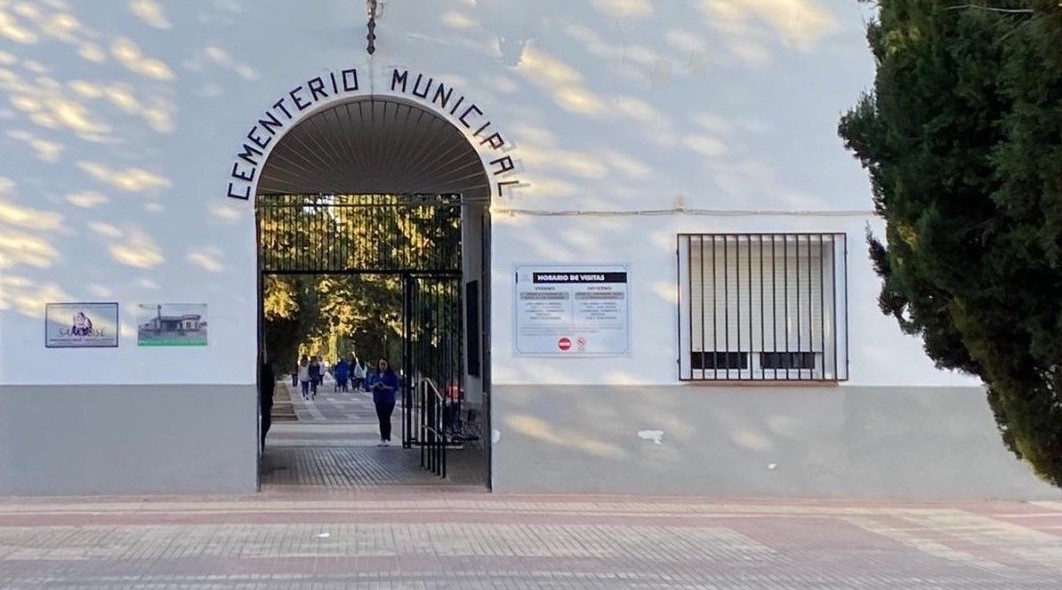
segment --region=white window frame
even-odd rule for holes
[[[836,382],[848,380],[847,237],[845,233],[710,233],[678,235],[678,269],[679,377],[681,381],[705,382]],[[814,368],[761,368],[761,353],[814,354]],[[729,353],[746,354],[747,368],[707,368],[705,356],[694,362],[695,355],[724,355]],[[784,342],[780,337],[779,326],[786,325]],[[705,276],[707,267],[716,271],[716,277]],[[706,306],[715,314],[709,323]],[[795,324],[796,339],[790,339]],[[723,272],[734,276],[720,277]]]

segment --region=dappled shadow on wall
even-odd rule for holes
[[[802,85],[801,74],[813,66],[830,72],[832,62],[854,63],[836,50],[843,46],[855,55],[864,49],[861,19],[849,20],[839,40],[843,18],[857,16],[857,10],[837,11],[834,5],[818,0],[799,0],[781,5],[773,0],[727,0],[663,3],[640,0],[597,0],[581,3],[558,3],[527,0],[486,0],[464,6],[448,5],[436,21],[404,34],[416,51],[420,71],[460,80],[472,76],[487,95],[483,102],[510,104],[515,119],[504,123],[525,184],[513,190],[514,199],[495,203],[499,222],[520,231],[522,245],[542,257],[563,260],[572,252],[584,252],[592,235],[536,229],[534,221],[504,212],[508,209],[559,209],[576,200],[580,209],[609,212],[637,209],[670,209],[679,201],[721,209],[820,210],[838,207],[818,194],[822,144],[837,158],[846,157],[834,136],[838,106],[823,111],[817,91],[789,93]],[[816,150],[799,149],[804,128],[792,125],[810,117],[802,112],[810,106],[821,125]],[[409,8],[393,2],[382,22],[407,22]],[[447,61],[454,46],[463,50],[460,66]],[[832,96],[854,101],[859,86]],[[851,167],[851,177],[863,181],[857,166]]]
[[[167,213],[163,196],[175,188],[175,182],[162,171],[153,145],[164,143],[177,129],[176,83],[183,74],[180,57],[171,55],[169,61],[148,54],[153,35],[176,27],[162,2],[143,0],[95,6],[63,0],[0,4],[0,90],[7,99],[0,107],[4,156],[0,169],[0,307],[31,316],[42,316],[44,302],[88,298],[113,299],[123,284],[147,289],[155,286],[148,274],[181,254],[167,253],[149,228],[132,221],[131,207],[156,218]],[[215,3],[198,14],[198,21],[210,21],[210,10],[230,15],[233,3]],[[185,49],[227,66],[225,54],[194,46]],[[210,268],[209,252],[189,252],[189,263]],[[60,252],[83,253],[82,260],[110,260],[117,264],[83,265]],[[64,292],[51,277],[62,277],[66,286],[78,285],[77,293]],[[234,215],[223,207],[217,213],[221,220]]]
[[[582,3],[527,0],[481,0],[475,3],[441,2],[437,19],[414,14],[416,3],[388,2],[379,33],[400,36],[427,73],[473,80],[485,105],[507,101],[514,113],[507,139],[518,152],[529,198],[562,199],[578,195],[585,206],[609,210],[646,202],[646,183],[689,184],[707,193],[724,194],[735,207],[767,195],[777,207],[815,204],[815,197],[789,186],[777,163],[757,151],[779,129],[764,113],[771,103],[757,97],[759,77],[740,87],[754,98],[734,93],[714,107],[689,103],[704,99],[690,93],[712,75],[723,79],[742,69],[768,76],[791,55],[822,57],[839,22],[824,1],[726,0],[668,3],[645,0],[594,0]],[[119,219],[118,211],[136,206],[153,217],[167,213],[162,196],[180,189],[180,179],[168,177],[142,148],[178,131],[177,83],[203,100],[222,96],[239,84],[260,79],[266,58],[239,44],[191,43],[162,58],[152,54],[152,36],[206,26],[222,31],[236,27],[255,4],[230,0],[197,4],[194,9],[150,0],[107,3],[104,11],[68,0],[0,5],[0,88],[11,100],[0,108],[5,156],[0,175],[7,180],[0,195],[0,257],[5,267],[0,303],[39,316],[42,301],[71,295],[52,292],[35,277],[58,273],[77,278],[92,296],[108,297],[123,283],[151,288],[146,272],[177,263],[219,274],[227,270],[224,253],[208,245],[172,251],[146,228]],[[58,258],[61,241],[118,263],[89,272]],[[587,235],[544,236],[531,228],[527,241],[570,251],[587,249]],[[229,204],[210,205],[210,223],[237,224],[247,219]],[[659,178],[658,170],[687,169],[694,177],[682,179]],[[607,181],[615,190],[587,195],[579,187]],[[21,176],[22,169],[55,170],[50,179]],[[362,27],[360,6],[339,24]],[[668,205],[673,196],[662,190],[659,197]],[[688,121],[672,113],[695,113]]]

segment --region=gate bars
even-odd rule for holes
[[[459,421],[463,358],[461,279],[412,275],[407,281],[407,308],[405,316],[410,322],[406,344],[414,385],[406,390],[406,396],[417,396],[407,412],[403,440],[406,446],[420,446],[422,465],[443,478],[447,474],[446,451],[451,442],[448,433]]]
[[[257,203],[260,275],[386,274],[401,277],[402,325],[402,432],[404,448],[420,447],[421,465],[441,477],[446,477],[449,434],[459,420],[463,378],[461,195],[261,195]]]
[[[461,274],[461,200],[459,195],[273,195],[259,197],[258,213],[261,272],[273,274],[324,274],[413,272],[450,274]]]

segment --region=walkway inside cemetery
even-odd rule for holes
[[[474,448],[450,451],[447,478],[440,478],[420,466],[421,453],[419,448],[402,449],[402,404],[397,404],[392,419],[392,440],[390,446],[380,447],[379,427],[371,394],[361,391],[336,392],[330,378],[318,388],[315,400],[304,400],[299,389],[287,381],[277,382],[272,421],[260,465],[262,491],[303,491],[358,488],[384,485],[397,486],[463,487],[471,491],[485,491],[480,473],[483,454]]]

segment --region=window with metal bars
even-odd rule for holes
[[[688,381],[840,381],[848,380],[847,303],[847,247],[845,234],[682,234],[678,236],[679,287],[680,379]]]

